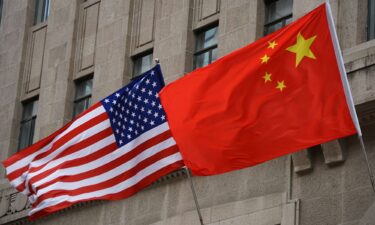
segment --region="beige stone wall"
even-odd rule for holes
[[[2,17],[0,28],[0,82],[1,86],[0,91],[0,113],[1,117],[0,124],[1,128],[0,135],[0,158],[4,159],[10,155],[15,153],[17,149],[19,128],[18,125],[21,117],[20,108],[20,101],[21,99],[19,93],[22,89],[22,77],[25,61],[25,56],[26,52],[24,47],[27,41],[27,28],[30,27],[30,21],[27,19],[30,14],[32,6],[26,1],[16,0],[18,1],[4,1]],[[0,169],[0,176],[4,178],[4,169]]]
[[[14,153],[17,146],[22,102],[36,97],[40,100],[34,140],[45,137],[69,121],[72,117],[75,80],[93,75],[93,102],[97,101],[129,82],[132,76],[133,58],[146,51],[153,51],[153,56],[159,58],[166,81],[171,82],[192,70],[195,43],[194,32],[212,24],[219,24],[218,45],[219,57],[262,37],[265,10],[263,0],[84,0],[51,1],[50,15],[47,22],[32,27],[34,0],[5,0],[0,28],[0,160],[4,159]],[[375,196],[371,188],[363,155],[355,136],[320,145],[291,156],[285,156],[254,167],[212,177],[194,177],[198,199],[201,206],[205,224],[220,225],[229,224],[336,225],[372,224]],[[187,224],[199,224],[189,184],[185,174],[180,175],[153,185],[129,199],[111,202],[84,203],[35,222],[35,224]],[[361,122],[370,160],[375,165],[375,41],[366,41],[367,0],[330,0],[355,103]],[[29,205],[24,197],[9,187],[5,178],[0,181],[0,224],[29,224],[25,218]],[[294,0],[293,15],[295,19],[322,3],[322,0]],[[4,169],[0,168],[0,176],[4,178]]]

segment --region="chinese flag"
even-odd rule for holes
[[[196,175],[209,175],[218,174],[258,164],[277,157],[342,137],[355,134],[356,130],[349,111],[334,49],[326,12],[326,6],[323,4],[297,21],[282,29],[232,53],[203,68],[196,70],[184,77],[170,84],[161,91],[160,98],[167,115],[171,130],[181,151],[185,164]]]

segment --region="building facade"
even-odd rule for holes
[[[160,61],[166,82],[170,82],[197,68],[205,65],[282,27],[318,6],[324,0],[0,0],[0,159],[4,160],[21,149],[54,132],[92,104],[126,84],[134,77],[150,68],[157,57]],[[320,145],[249,168],[216,176],[193,178],[205,224],[217,225],[236,224],[275,225],[339,225],[375,224],[375,194],[371,186],[365,160],[356,135]],[[0,224],[101,224],[105,225],[166,224],[199,224],[192,194],[185,171],[178,171],[163,178],[131,198],[113,202],[101,201],[82,203],[31,223],[26,218],[30,205],[27,198],[10,187],[5,177],[5,169],[0,167]],[[370,162],[375,169],[375,0],[330,0],[341,47]]]

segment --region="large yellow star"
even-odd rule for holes
[[[261,60],[262,65],[263,63],[267,63],[270,58],[266,53],[264,56],[260,58]]]
[[[271,78],[272,74],[271,74],[267,72],[266,72],[264,76],[263,77],[265,83],[273,81],[272,80]]]
[[[278,89],[282,92],[285,87],[286,89],[286,85],[284,84],[284,80],[282,81],[277,81],[277,84],[276,89]]]
[[[314,41],[316,37],[316,35],[307,39],[304,38],[301,33],[298,33],[297,38],[297,42],[293,45],[285,49],[296,54],[296,67],[298,66],[304,57],[307,57],[312,59],[316,59],[316,58],[314,54],[311,50],[310,47]]]

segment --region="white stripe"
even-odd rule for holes
[[[16,179],[14,179],[11,181],[10,182],[11,185],[16,188],[17,187],[22,183],[24,182],[24,178],[21,176],[17,177]],[[22,173],[25,174],[26,174],[26,172]]]
[[[110,127],[110,123],[108,119],[88,129],[83,132],[78,134],[67,142],[57,149],[56,149],[45,157],[39,160],[34,161],[30,163],[30,167],[28,168],[32,168],[40,166],[45,164],[54,158],[59,154],[75,144],[79,143],[101,131],[109,127]],[[27,171],[25,182],[25,189],[29,189],[29,181],[30,179]],[[35,189],[34,185],[31,186],[34,188]]]
[[[7,174],[9,174],[17,170],[30,164],[31,161],[38,155],[42,153],[47,151],[52,145],[55,142],[70,131],[95,117],[105,112],[105,110],[103,106],[101,106],[91,111],[82,117],[76,120],[63,132],[54,138],[50,143],[39,150],[30,155],[27,156],[17,161],[10,165],[6,168]]]
[[[156,172],[165,167],[178,161],[182,159],[180,153],[176,153],[160,160],[140,171],[134,176],[120,183],[108,188],[75,196],[65,195],[47,199],[41,202],[36,208],[32,209],[29,213],[30,216],[48,207],[50,207],[66,201],[71,202],[79,201],[92,198],[104,196],[110,194],[115,194],[127,189],[135,185],[141,181],[146,177]]]
[[[76,144],[78,144],[88,138],[110,127],[111,126],[109,120],[107,119],[96,125],[78,134],[58,148],[53,151],[49,154],[45,156],[45,157],[38,160],[36,160],[30,163],[30,168],[34,168],[45,164],[53,159],[62,152],[66,150],[68,148]]]
[[[111,144],[115,142],[115,138],[113,134],[112,134],[107,137],[94,143],[91,145],[78,151],[73,153],[49,162],[46,166],[39,170],[29,174],[27,179],[31,179],[36,176],[44,172],[61,164],[70,160],[75,159],[83,158],[84,157],[92,154]]]
[[[55,190],[74,190],[85,186],[97,184],[106,181],[115,177],[133,168],[139,164],[139,163],[163,150],[175,145],[176,143],[172,137],[160,143],[149,148],[128,161],[115,168],[104,173],[102,173],[96,176],[74,182],[57,182],[53,184],[42,189],[38,189],[37,195],[38,197],[50,191]],[[114,160],[108,157],[109,160],[105,159],[100,159],[88,164],[93,168],[85,168],[85,170],[75,169],[77,168],[71,168],[72,174],[62,172],[63,175],[68,175],[79,174],[86,171],[96,168],[102,165],[109,163]]]
[[[127,144],[104,156],[100,158],[85,164],[79,166],[68,168],[61,169],[32,184],[34,188],[36,188],[47,182],[48,182],[61,176],[65,176],[69,175],[70,176],[74,175],[97,168],[114,160],[129,152],[145,141],[154,137],[161,133],[165,132],[165,129],[168,129],[168,125],[165,127],[165,123],[159,126],[152,129],[141,135],[137,138]]]

